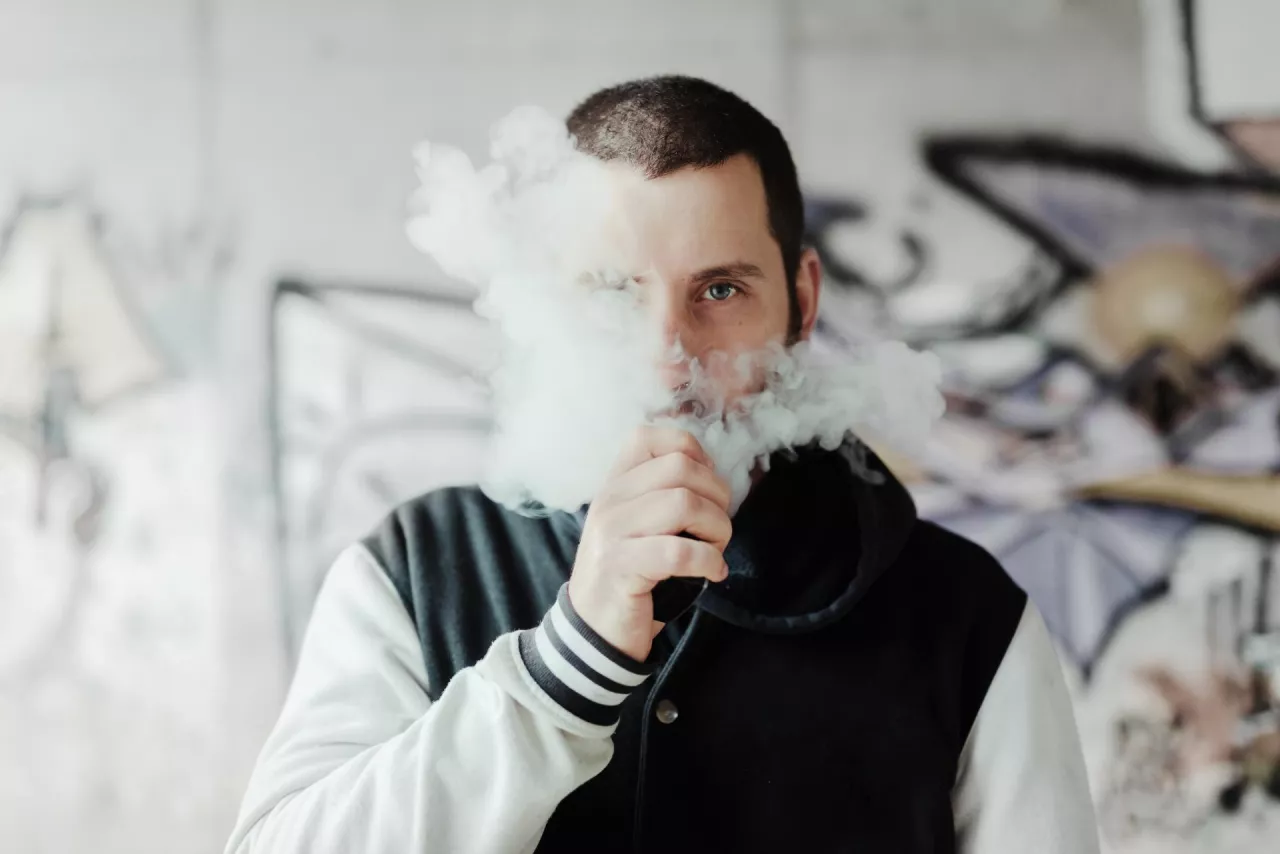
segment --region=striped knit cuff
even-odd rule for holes
[[[566,584],[561,587],[556,601],[538,628],[520,632],[519,649],[524,665],[532,677],[551,699],[569,713],[590,724],[609,726],[619,721],[621,702],[647,678],[652,669],[616,649],[588,626],[571,604]]]

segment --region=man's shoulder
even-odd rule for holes
[[[477,486],[455,486],[429,491],[395,507],[360,542],[393,584],[419,636],[429,685],[434,699],[457,671],[478,661],[497,637],[512,630],[537,626],[567,574],[565,555],[573,556],[564,538],[548,519],[523,516],[490,499]]]
[[[441,487],[420,494],[397,505],[385,515],[375,530],[389,525],[414,526],[443,522],[460,516],[481,515],[506,512],[505,508],[488,497],[479,486],[470,484]]]
[[[473,487],[447,487],[426,492],[399,504],[383,516],[373,528],[358,541],[393,578],[403,575],[415,552],[420,551],[424,545],[438,541],[442,531],[468,517],[482,506],[472,494]]]
[[[437,595],[445,588],[521,585],[530,581],[522,576],[557,562],[540,558],[549,553],[561,557],[565,536],[549,518],[522,515],[489,498],[478,485],[457,485],[431,490],[396,506],[359,542],[390,577],[408,603],[419,598],[413,590],[431,582]]]
[[[505,531],[525,526],[536,521],[523,517],[491,499],[477,485],[458,485],[434,489],[403,502],[392,509],[359,541],[392,575],[404,573],[408,565],[432,552],[455,550],[468,541],[501,537]]]
[[[952,636],[948,642],[963,640],[963,645],[982,650],[981,657],[988,659],[992,675],[1014,635],[1027,607],[1028,596],[992,554],[981,545],[934,522],[920,521],[916,525],[904,554],[903,566],[894,568],[904,570],[903,582],[914,603],[914,607],[923,624],[937,626],[939,632]]]
[[[910,557],[916,571],[926,576],[930,584],[957,593],[967,593],[986,600],[996,596],[1020,612],[1027,596],[1004,568],[998,559],[981,545],[932,521],[920,520],[916,524],[909,542]]]
[[[1028,597],[987,548],[933,522],[917,522],[909,547],[911,558],[908,570],[917,610],[913,624],[935,633],[936,648],[951,671],[960,674],[958,693],[955,697],[962,727],[960,732],[967,734],[985,698],[988,689],[1012,645],[1027,608]]]

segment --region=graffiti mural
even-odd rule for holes
[[[46,651],[63,645],[84,586],[83,561],[96,541],[107,488],[106,474],[79,450],[71,434],[76,416],[103,409],[164,379],[167,372],[106,261],[90,218],[81,206],[57,201],[26,200],[20,205],[0,247],[0,459],[5,485],[0,519],[11,529],[4,539],[10,553],[1,563],[8,595],[0,599],[2,631],[0,672],[37,666]],[[58,554],[37,560],[37,538]]]
[[[1280,181],[1263,175],[1200,174],[1123,151],[1038,139],[948,138],[926,142],[923,157],[932,174],[1026,239],[1031,249],[1023,274],[987,291],[991,299],[933,304],[926,313],[902,310],[930,281],[918,272],[933,250],[926,236],[905,234],[895,240],[911,272],[886,286],[857,273],[823,232],[840,218],[862,215],[856,203],[816,201],[815,238],[834,288],[862,291],[889,331],[940,352],[947,367],[948,413],[928,454],[897,464],[925,514],[988,547],[1038,603],[1072,671],[1104,830],[1113,844],[1149,843],[1163,833],[1182,840],[1239,836],[1245,851],[1275,829],[1280,811],[1280,587],[1274,572],[1280,515]],[[827,317],[822,328],[840,335],[840,317]]]
[[[179,320],[177,291],[194,317],[209,306],[197,304],[228,258],[222,240],[204,238],[146,245],[111,224],[86,198],[69,196],[21,201],[0,243],[0,758],[0,822],[12,851],[137,849],[136,840],[190,837],[207,829],[218,795],[216,783],[188,770],[209,765],[217,729],[209,673],[215,672],[214,587],[218,526],[213,397],[208,384],[189,375],[193,353],[173,350],[156,325]],[[65,816],[112,815],[111,823],[67,822]],[[157,821],[169,834],[149,835]]]

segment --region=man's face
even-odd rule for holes
[[[685,168],[657,179],[647,179],[640,170],[617,162],[607,165],[616,204],[615,210],[626,269],[638,283],[642,307],[666,347],[678,346],[686,359],[661,366],[669,388],[677,388],[688,379],[688,360],[695,358],[712,373],[729,403],[759,387],[759,378],[739,377],[723,357],[759,351],[773,342],[786,343],[790,315],[787,280],[780,248],[770,231],[764,185],[754,160],[744,153],[710,168]],[[807,249],[798,268],[796,284],[802,340],[810,334],[816,316],[820,269],[816,254]]]
[[[764,184],[752,157],[736,156],[715,167],[682,170],[650,181],[636,168],[607,163],[575,148],[561,121],[538,110],[515,111],[494,129],[494,163],[477,171],[463,151],[426,143],[417,152],[420,179],[408,236],[446,272],[481,288],[477,309],[503,335],[503,359],[492,377],[494,426],[485,482],[486,493],[513,508],[535,501],[549,508],[576,511],[606,483],[627,435],[642,423],[666,423],[694,434],[730,484],[736,505],[747,496],[752,468],[780,448],[818,443],[834,448],[854,431],[920,435],[941,409],[936,361],[885,346],[842,359],[841,371],[828,370],[820,354],[801,347],[783,354],[789,331],[799,340],[810,336],[817,313],[820,270],[815,252],[806,252],[793,271],[784,270],[781,249],[769,229]],[[743,378],[736,369],[745,360],[759,366]],[[788,271],[795,275],[795,299],[788,294]],[[678,348],[682,362],[662,358]]]

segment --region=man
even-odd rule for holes
[[[1098,850],[1091,803],[1062,674],[1040,617],[990,556],[972,544],[917,519],[908,493],[871,457],[877,477],[858,476],[840,453],[808,448],[774,461],[730,520],[731,491],[695,438],[675,429],[640,427],[587,509],[530,519],[495,504],[474,487],[435,491],[400,508],[369,537],[340,556],[319,595],[288,701],[260,757],[228,852],[820,851],[1081,854]],[[812,250],[802,250],[803,210],[794,165],[779,130],[744,101],[702,80],[663,76],[592,94],[567,120],[579,148],[609,163],[632,236],[654,272],[643,304],[689,355],[746,351],[808,339],[816,320],[821,266]],[[654,621],[654,585],[675,576],[708,583],[692,609]]]

